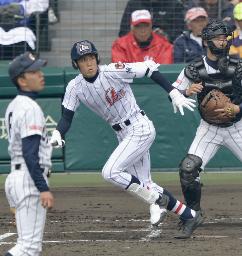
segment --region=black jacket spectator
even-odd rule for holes
[[[172,41],[179,35],[181,34],[184,29],[184,13],[186,8],[182,1],[178,0],[129,0],[124,11],[122,18],[120,27],[119,36],[122,36],[126,34],[130,31],[130,19],[132,11],[144,9],[149,10],[152,15],[153,19],[153,30],[158,29],[164,30],[164,34],[168,35],[168,38]]]

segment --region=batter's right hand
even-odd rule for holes
[[[59,131],[58,130],[54,130],[51,137],[50,141],[51,145],[55,148],[60,148],[64,147],[65,143],[65,142],[61,137],[61,135]]]
[[[53,207],[54,202],[54,198],[51,192],[49,191],[44,191],[46,192],[41,192],[40,195],[41,205],[45,208],[49,209]]]

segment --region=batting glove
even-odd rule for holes
[[[65,142],[61,137],[61,135],[59,131],[58,130],[54,130],[51,137],[50,141],[51,145],[55,148],[60,148],[64,147],[65,143]]]
[[[192,111],[194,111],[194,109],[192,109],[196,107],[197,106],[193,103],[197,102],[193,99],[191,99],[187,98],[176,89],[173,89],[169,94],[170,97],[172,101],[174,112],[175,113],[177,113],[177,110],[178,108],[182,116],[183,114],[184,116],[184,112],[183,107],[184,107]]]

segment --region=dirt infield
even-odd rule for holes
[[[206,219],[204,224],[194,233],[194,237],[186,241],[176,240],[172,237],[176,234],[178,219],[174,214],[170,213],[164,224],[156,231],[152,233],[150,227],[148,219],[149,218],[148,207],[142,202],[128,194],[113,187],[99,188],[73,188],[57,189],[53,190],[56,200],[55,208],[49,212],[44,237],[43,252],[42,256],[72,256],[76,255],[95,256],[156,256],[160,255],[169,256],[199,256],[203,255],[210,256],[242,256],[242,187],[238,185],[231,185],[226,187],[216,186],[207,186],[203,188],[203,207],[205,211]],[[11,219],[8,210],[8,206],[2,190],[0,200],[2,202],[0,206],[0,255],[4,255],[7,249],[12,247],[16,239],[16,230],[11,224]],[[180,188],[173,186],[169,186],[168,189],[181,199]],[[150,237],[152,234],[160,234],[155,238]]]

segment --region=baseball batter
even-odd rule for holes
[[[39,256],[42,250],[42,240],[46,216],[46,209],[53,207],[53,197],[49,189],[47,177],[51,166],[51,161],[52,145],[48,142],[47,133],[45,127],[45,120],[44,115],[40,107],[35,101],[39,91],[43,90],[44,86],[44,78],[43,74],[40,70],[47,62],[40,59],[36,59],[29,51],[15,58],[10,64],[9,69],[9,75],[12,81],[17,87],[18,91],[18,95],[11,101],[6,110],[5,119],[8,136],[9,144],[8,150],[11,158],[11,172],[7,177],[5,184],[5,192],[11,208],[16,208],[16,222],[18,237],[16,245],[7,252],[6,256]]]
[[[164,219],[165,212],[164,208],[174,212],[181,216],[184,220],[184,231],[179,238],[188,238],[196,227],[200,224],[200,213],[193,211],[174,198],[169,192],[153,182],[151,178],[149,149],[155,138],[155,129],[152,122],[148,118],[143,110],[141,110],[137,104],[130,86],[134,78],[138,78],[148,76],[163,87],[169,94],[171,98],[175,109],[178,108],[183,115],[183,106],[193,111],[194,103],[186,98],[166,80],[157,69],[159,65],[151,61],[128,64],[118,63],[113,63],[109,65],[102,65],[98,66],[99,60],[99,56],[95,46],[91,42],[84,40],[74,44],[71,51],[71,56],[73,67],[80,70],[80,74],[70,81],[66,89],[63,102],[63,115],[52,135],[51,143],[59,148],[64,144],[62,139],[69,128],[71,124],[74,113],[81,102],[108,122],[116,133],[119,143],[118,147],[113,152],[104,166],[102,172],[104,179],[142,199],[150,205],[151,217],[151,223],[155,225]]]
[[[242,87],[241,83],[242,73],[242,62],[237,59],[233,59],[228,57],[229,44],[227,38],[231,33],[230,29],[224,22],[215,20],[210,22],[204,29],[202,33],[203,43],[207,49],[207,53],[205,57],[197,60],[187,66],[180,74],[173,86],[183,90],[188,97],[197,93],[198,104],[202,103],[204,98],[211,90],[216,89],[221,91],[232,100],[232,105],[228,108],[221,108],[216,110],[217,114],[214,119],[214,122],[206,119],[206,112],[202,117],[199,127],[197,129],[196,135],[185,158],[181,161],[179,170],[181,186],[187,205],[193,209],[200,210],[201,188],[199,173],[216,153],[221,146],[224,146],[232,151],[236,157],[242,161],[242,123],[241,119],[242,113]],[[230,122],[219,122],[223,117],[230,118]]]

